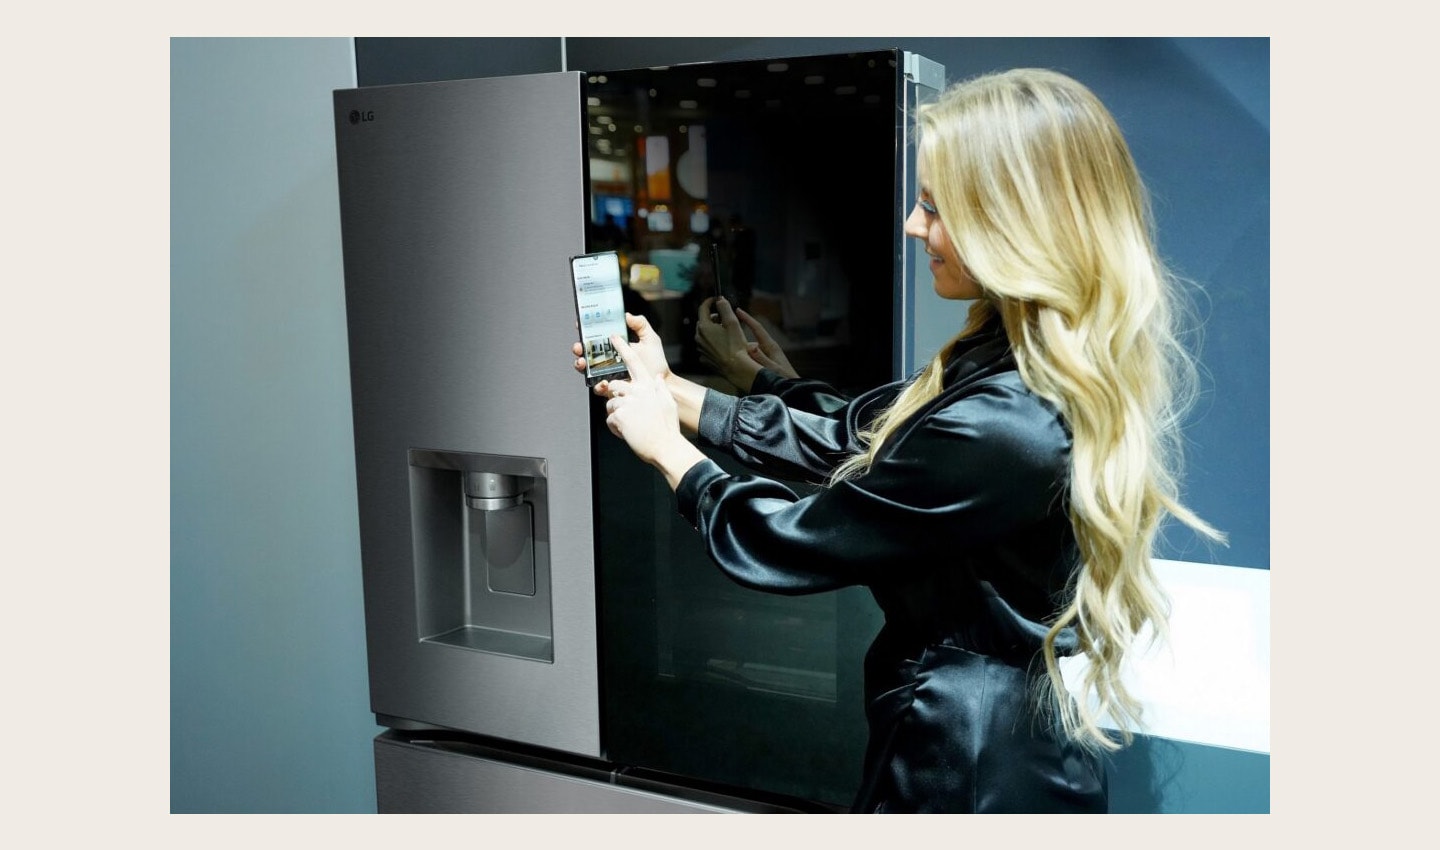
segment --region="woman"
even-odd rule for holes
[[[632,322],[638,343],[615,339],[632,377],[603,386],[610,429],[663,474],[721,570],[745,586],[798,595],[862,583],[871,590],[887,619],[865,659],[869,743],[855,811],[1106,811],[1108,798],[1099,753],[1120,746],[1099,724],[1106,715],[1127,729],[1139,720],[1140,706],[1119,678],[1121,660],[1143,629],[1163,635],[1166,605],[1149,560],[1157,527],[1167,513],[1217,540],[1220,535],[1179,503],[1172,472],[1181,384],[1191,369],[1171,330],[1173,283],[1155,254],[1146,195],[1120,131],[1101,103],[1081,84],[1053,72],[1026,69],[982,77],[951,87],[919,112],[918,200],[904,231],[924,243],[938,295],[976,301],[964,327],[914,379],[843,401],[819,392],[791,392],[797,381],[757,368],[754,394],[739,399],[704,389],[669,372],[656,336],[641,319]],[[828,475],[828,486],[805,498],[770,480],[726,474],[682,435],[682,427],[749,464],[789,477]],[[1059,657],[1084,654],[1073,699],[1060,675]],[[711,353],[734,367],[745,347]],[[716,307],[733,331],[734,313],[721,301]]]

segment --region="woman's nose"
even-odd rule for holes
[[[928,235],[928,228],[926,224],[924,215],[918,205],[912,207],[911,213],[906,218],[903,229],[905,234],[912,237],[920,239],[925,239]]]

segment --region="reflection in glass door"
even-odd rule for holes
[[[645,312],[662,334],[673,369],[721,392],[737,391],[698,360],[692,341],[700,303],[727,283],[727,295],[767,325],[799,372],[853,394],[894,379],[896,269],[903,125],[898,106],[902,74],[895,51],[765,62],[712,63],[591,75],[587,82],[587,125],[590,136],[591,216],[588,250],[616,249],[622,254],[632,312]],[[867,590],[856,588],[804,597],[783,597],[746,589],[730,581],[708,558],[700,537],[680,516],[668,486],[608,432],[599,399],[591,404],[601,633],[602,748],[613,763],[844,808],[858,786],[866,734],[862,692],[862,658],[882,619]],[[717,451],[708,454],[730,472],[748,471]],[[785,482],[803,494],[811,484]]]

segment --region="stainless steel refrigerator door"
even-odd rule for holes
[[[566,354],[577,335],[567,258],[584,250],[585,176],[580,77],[576,72],[341,90],[334,96],[372,710],[393,726],[441,726],[588,755],[599,755],[595,581],[588,393]],[[518,496],[465,492],[481,480],[523,482]],[[495,537],[518,534],[513,545]]]

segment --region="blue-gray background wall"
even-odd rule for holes
[[[375,809],[371,739],[378,731],[368,710],[357,516],[330,90],[354,85],[350,39],[176,39],[171,42],[171,804],[173,812],[363,812]]]
[[[1229,548],[1212,548],[1175,533],[1160,554],[1171,559],[1269,568],[1269,43],[1267,39],[619,38],[478,38],[350,39],[173,39],[171,46],[171,807],[174,812],[367,812],[375,808],[370,740],[378,731],[368,707],[330,92],[340,87],[560,70],[562,49],[569,69],[591,70],[900,47],[943,63],[950,79],[1015,65],[1042,65],[1068,72],[1090,85],[1117,114],[1155,197],[1162,250],[1174,267],[1202,287],[1206,329],[1202,352],[1208,390],[1190,423],[1189,503],[1232,537]],[[1269,756],[1144,740],[1118,761],[1117,811],[1269,811]]]
[[[352,38],[171,40],[171,808],[173,812],[375,812],[372,738],[381,731],[369,710],[331,91],[356,85]],[[494,39],[486,49],[465,51],[469,76],[560,69],[559,39]],[[455,62],[442,49],[418,62]]]

